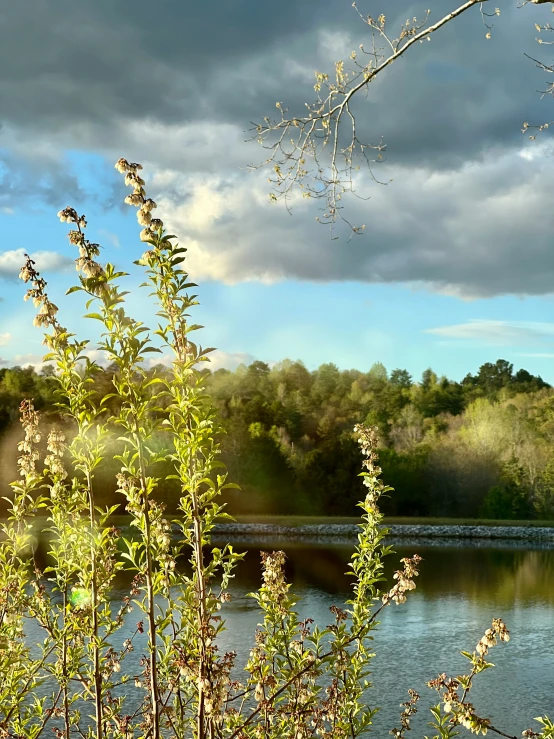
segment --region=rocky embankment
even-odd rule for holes
[[[477,543],[478,541],[505,540],[525,542],[533,542],[554,546],[554,528],[526,526],[488,526],[403,524],[388,526],[390,537],[396,540],[424,540],[435,541],[444,539],[471,541]],[[289,526],[255,523],[227,523],[216,526],[216,535],[236,537],[279,537],[299,539],[352,538],[357,536],[359,529],[356,524],[316,524]]]

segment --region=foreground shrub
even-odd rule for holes
[[[121,159],[116,166],[133,190],[125,202],[137,207],[142,239],[149,247],[137,263],[146,268],[147,282],[159,306],[160,323],[152,335],[173,357],[169,379],[151,378],[145,370],[147,354],[160,351],[147,328],[126,314],[119,281],[125,274],[98,262],[99,246],[86,239],[86,218],[69,207],[59,213],[61,220],[71,224],[70,241],[78,250],[79,284],[68,291],[87,294],[87,317],[103,324],[102,351],[117,367],[113,391],[98,401],[93,387],[98,368],[88,355],[88,345],[64,329],[33,261],[28,257],[20,276],[30,287],[26,295],[38,310],[34,323],[44,329],[64,426],[50,429],[42,470],[38,467],[42,434],[38,414],[30,399],[21,404],[20,480],[13,483],[10,513],[0,551],[0,736],[38,738],[47,727],[60,737],[182,737],[239,739],[283,737],[355,738],[370,729],[376,710],[368,693],[372,638],[380,612],[391,603],[402,604],[414,586],[421,558],[404,558],[391,587],[383,587],[383,558],[389,551],[378,505],[381,495],[390,491],[379,478],[376,429],[358,425],[354,430],[363,456],[362,475],[366,491],[357,545],[351,561],[353,593],[345,608],[331,607],[333,622],[324,628],[299,618],[284,572],[282,551],[262,554],[263,582],[255,597],[262,619],[240,680],[235,675],[236,654],[218,650],[229,583],[242,554],[211,546],[211,531],[226,515],[219,496],[230,484],[218,459],[220,430],[199,366],[211,351],[193,344],[189,335],[200,326],[188,323],[188,312],[197,302],[183,268],[184,252],[152,214],[157,205],[145,193],[140,166]],[[430,681],[441,697],[432,714],[437,737],[452,737],[460,724],[474,732],[501,731],[476,714],[468,697],[475,675],[492,666],[484,658],[497,639],[508,641],[508,631],[501,619],[495,619],[473,652],[464,653],[471,664],[468,674]],[[114,436],[119,443],[117,485],[136,535],[125,538],[112,523],[117,504],[103,509],[96,504],[99,470],[110,458]],[[160,470],[168,463],[179,497],[178,541],[156,495]],[[49,528],[49,563],[41,569],[33,559],[33,522],[38,513],[46,515]],[[418,694],[411,689],[394,736],[404,737],[417,706]],[[116,603],[113,582],[123,568],[134,574],[128,595]],[[37,653],[24,636],[25,619],[33,619],[45,635]],[[135,608],[142,614],[132,635],[115,648],[127,614]],[[125,672],[126,660],[138,644],[145,654],[139,675]],[[151,441],[163,430],[168,436],[164,449]],[[553,736],[553,726],[544,718],[542,736]],[[178,566],[186,558],[189,569]]]

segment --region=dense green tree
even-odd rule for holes
[[[436,374],[431,368],[428,368],[422,372],[421,388],[426,391],[432,390],[436,385],[438,381],[438,378]]]
[[[408,371],[404,369],[396,369],[391,372],[390,377],[390,384],[394,386],[398,386],[402,388],[409,389],[412,384],[412,378]]]
[[[368,373],[368,379],[373,383],[379,384],[387,382],[388,378],[388,374],[386,368],[381,362],[377,362],[373,364]]]
[[[416,384],[406,369],[396,368],[389,374],[383,364],[376,361],[368,371],[344,370],[329,362],[310,372],[302,362],[286,359],[272,366],[257,360],[234,370],[205,368],[207,391],[222,414],[227,433],[222,444],[222,458],[244,491],[227,493],[230,510],[237,512],[279,512],[353,514],[360,494],[359,461],[353,426],[361,421],[378,425],[381,442],[381,462],[387,482],[397,490],[384,509],[391,515],[451,515],[554,516],[554,392],[543,380],[522,369],[514,373],[512,365],[504,360],[485,364],[461,383],[439,376],[429,367]],[[32,367],[0,368],[0,432],[4,432],[5,449],[17,430],[18,405],[24,397],[30,397],[45,414],[56,414],[51,366],[37,373]],[[119,368],[114,364],[97,370],[92,391],[102,396],[113,391]],[[3,459],[0,487],[13,478],[14,458]],[[106,502],[118,498],[108,477],[101,485]],[[168,368],[160,363],[148,369],[148,377],[168,377]],[[169,508],[176,507],[175,493],[169,486],[163,491]],[[108,401],[114,411],[122,401],[116,395]],[[165,435],[161,432],[153,442],[163,449]]]
[[[520,369],[514,376],[513,381],[511,384],[511,389],[514,394],[521,393],[534,393],[550,386],[539,376],[534,376],[525,369]]]
[[[335,401],[335,393],[339,385],[340,375],[338,367],[332,363],[321,364],[314,374],[314,381],[311,390],[311,395],[315,403],[322,403],[324,400]]]
[[[500,359],[493,363],[486,363],[482,365],[476,375],[468,374],[461,383],[469,401],[482,397],[497,399],[502,390],[506,390],[511,394],[536,392],[549,386],[538,376],[534,376],[525,369],[520,369],[514,376],[512,364],[505,360]]]

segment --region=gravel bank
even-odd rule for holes
[[[541,527],[503,526],[474,526],[462,525],[458,526],[424,525],[391,525],[389,527],[391,537],[395,539],[434,539],[508,540],[531,541],[554,544],[554,528]],[[289,538],[356,537],[359,529],[354,524],[315,524],[296,526],[280,526],[268,524],[238,523],[218,524],[214,533],[225,535],[242,536],[283,536]]]

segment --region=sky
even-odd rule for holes
[[[155,309],[140,289],[141,272],[133,263],[143,252],[134,209],[122,203],[128,191],[113,164],[121,157],[142,163],[148,195],[158,203],[157,214],[187,249],[187,269],[198,286],[199,304],[193,321],[203,324],[201,344],[215,346],[212,369],[260,360],[273,364],[287,357],[302,360],[310,370],[326,362],[366,371],[376,362],[407,369],[417,379],[427,367],[458,381],[484,363],[501,357],[554,383],[554,211],[551,204],[554,144],[548,130],[531,142],[521,123],[539,124],[551,120],[553,100],[540,94],[550,80],[525,54],[551,63],[549,46],[538,47],[536,26],[552,19],[550,5],[518,7],[517,0],[496,0],[501,10],[488,41],[478,8],[473,8],[388,67],[353,104],[361,139],[387,142],[385,161],[374,168],[381,185],[362,172],[356,181],[363,198],[343,201],[350,221],[367,226],[362,236],[330,238],[329,228],[317,223],[318,203],[296,198],[290,214],[282,203],[270,203],[269,170],[248,167],[263,160],[265,152],[251,137],[251,126],[274,114],[277,100],[297,115],[314,99],[314,70],[333,72],[335,62],[371,41],[369,30],[347,0],[282,0],[278,3],[226,0],[212,2],[80,0],[27,0],[5,6],[0,34],[0,363],[40,366],[44,350],[40,331],[32,326],[33,310],[17,277],[25,251],[34,257],[60,310],[60,321],[94,346],[99,337],[96,323],[79,317],[86,311],[78,293],[65,297],[65,290],[77,281],[74,252],[55,213],[69,205],[88,217],[87,237],[103,246],[102,258],[127,271],[128,311],[155,329]],[[422,17],[429,6],[432,23],[457,6],[452,0],[359,0],[361,15],[385,13],[393,38],[407,18]]]

